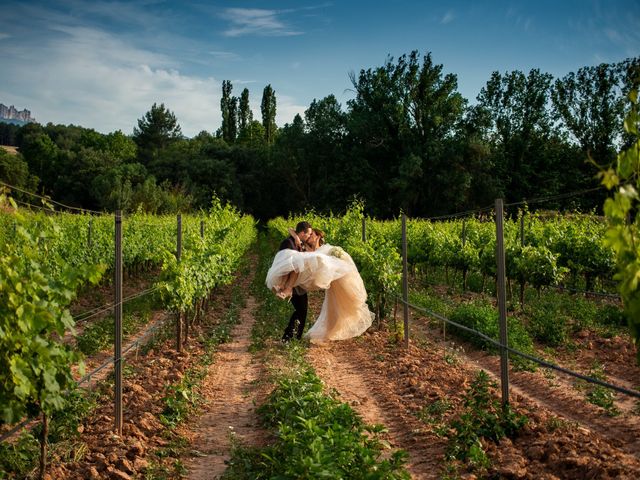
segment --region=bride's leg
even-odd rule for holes
[[[293,287],[298,279],[299,273],[294,271],[290,272],[280,293],[286,298],[292,295],[293,291]]]

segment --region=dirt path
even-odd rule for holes
[[[194,480],[209,480],[220,477],[226,469],[225,460],[230,459],[231,438],[234,437],[247,445],[259,445],[264,442],[265,434],[259,425],[254,405],[260,403],[259,398],[264,394],[257,380],[264,376],[263,368],[248,350],[251,341],[250,334],[254,321],[255,299],[250,296],[240,315],[240,322],[232,332],[232,341],[221,346],[203,384],[202,393],[207,397],[208,401],[203,414],[194,421],[192,449],[198,456],[185,463],[189,473],[188,478]]]
[[[384,439],[395,449],[402,448],[409,453],[407,468],[413,479],[434,479],[439,478],[440,463],[443,453],[442,445],[421,441],[421,425],[416,418],[412,418],[406,415],[400,406],[403,402],[402,397],[393,392],[385,378],[381,377],[371,363],[370,356],[363,344],[367,336],[360,339],[312,345],[309,349],[307,358],[329,389],[335,389],[339,394],[339,399],[347,403],[369,424],[382,424],[389,430]]]

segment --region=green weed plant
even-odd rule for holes
[[[478,372],[464,398],[464,409],[458,418],[451,422],[451,429],[447,449],[447,456],[450,460],[454,459],[463,461],[474,470],[484,473],[490,466],[490,460],[483,447],[483,442],[489,441],[497,443],[504,437],[514,438],[518,432],[528,421],[527,417],[516,412],[508,406],[502,406],[499,400],[493,395],[492,390],[496,388],[496,384],[490,380],[486,372],[482,371]]]

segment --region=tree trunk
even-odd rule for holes
[[[463,287],[463,292],[466,292],[467,280],[467,268],[464,268],[463,271],[463,282],[462,289]]]
[[[48,426],[48,417],[46,413],[42,412],[42,429],[40,441],[40,460],[39,479],[43,480],[45,474],[47,459],[47,448]]]
[[[190,318],[189,311],[186,311],[184,317],[184,338],[183,343],[186,345],[188,341],[190,325],[193,321],[193,319],[190,320]]]
[[[593,291],[593,277],[590,273],[586,273],[585,276],[585,288],[586,292],[590,292]],[[585,293],[585,296],[589,296],[589,293]]]

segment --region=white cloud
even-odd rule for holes
[[[300,114],[301,117],[304,118],[304,111],[309,107],[296,104],[293,98],[285,95],[279,94],[276,90],[276,123],[279,127],[283,127],[287,123],[291,123],[296,114]],[[257,112],[261,112],[259,103],[257,107]],[[259,118],[261,117],[256,117],[254,112],[254,118]]]
[[[29,55],[17,55],[21,50],[14,50],[11,60],[11,75],[0,74],[0,98],[15,101],[29,109],[39,122],[70,123],[92,128],[105,133],[118,129],[130,134],[137,122],[150,108],[153,103],[164,103],[166,107],[175,113],[185,135],[192,136],[203,130],[215,131],[220,124],[219,101],[221,93],[220,82],[211,77],[204,78],[181,74],[170,59],[162,55],[133,47],[100,30],[78,27],[58,26],[54,29],[64,33],[63,37],[44,45],[42,49],[28,51]],[[10,92],[20,92],[18,98]],[[0,55],[5,62],[5,55]]]
[[[270,36],[290,36],[303,34],[304,33],[293,29],[277,17],[282,13],[276,10],[237,8],[228,8],[220,15],[231,22],[231,27],[224,32],[224,35],[232,37],[247,35]]]
[[[0,32],[0,40],[7,39],[5,38],[10,38],[11,36],[10,34],[2,32]]]
[[[640,25],[634,25],[630,20],[628,24],[634,26],[626,29],[616,30],[612,28],[604,28],[604,37],[609,40],[609,42],[623,51],[626,56],[633,57],[638,56],[638,45],[640,45],[640,33],[638,33],[638,28]]]
[[[454,20],[455,17],[453,12],[452,11],[448,11],[442,18],[440,22],[440,23],[445,25],[449,23]]]

